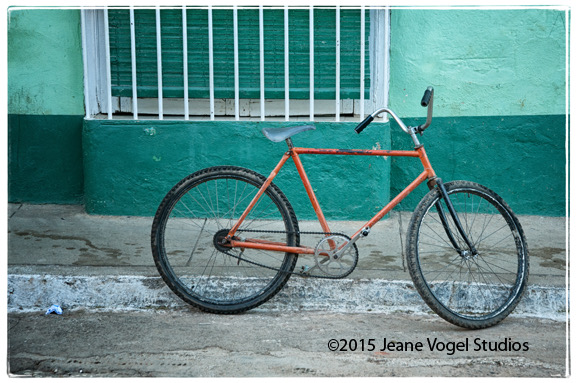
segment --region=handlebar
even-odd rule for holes
[[[431,123],[432,117],[433,104],[433,100],[434,88],[429,86],[426,90],[421,101],[421,105],[428,108],[427,113],[427,118],[425,123],[417,127],[417,131],[421,134]]]
[[[355,128],[356,133],[360,133],[380,114],[384,112],[390,114],[399,125],[403,131],[413,136],[413,140],[418,141],[413,133],[421,133],[431,124],[433,105],[434,87],[428,86],[421,100],[421,105],[428,108],[427,113],[427,118],[425,123],[416,127],[407,127],[397,115],[391,110],[387,108],[381,108],[371,114],[367,117],[359,124]]]
[[[423,107],[427,107],[430,101],[434,90],[432,87],[428,87],[425,92],[421,101],[421,106]]]
[[[371,115],[368,116],[368,117],[359,124],[356,126],[355,130],[357,134],[361,133],[373,120],[375,118]]]

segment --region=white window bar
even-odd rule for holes
[[[215,119],[214,103],[215,103],[214,96],[214,68],[213,45],[213,24],[212,5],[208,5],[208,25],[209,47],[209,77],[210,107],[210,119],[213,120]]]
[[[240,117],[240,110],[239,83],[239,64],[238,41],[238,10],[237,5],[233,5],[233,23],[234,45],[234,78],[235,100],[235,120],[239,121]]]
[[[360,104],[359,117],[361,121],[364,120],[365,108],[364,102],[365,82],[365,7],[363,4],[361,7],[361,15],[360,20],[361,26],[360,31],[361,35],[360,48]]]
[[[375,7],[370,10],[370,30],[369,51],[372,59],[370,61],[370,79],[371,83],[369,104],[371,109],[375,110],[382,107],[387,107],[388,103],[389,75],[388,69],[389,65],[389,37],[390,33],[389,16],[389,7]],[[388,114],[384,114],[382,121],[388,121]]]
[[[106,8],[103,13],[104,17],[104,24],[105,46],[105,55],[106,77],[107,111],[107,118],[112,120],[113,116],[112,102],[111,81],[111,75],[110,52],[109,29],[108,8]]]
[[[182,17],[183,39],[183,62],[184,100],[184,116],[185,120],[189,120],[189,100],[188,87],[189,89],[188,80],[188,52],[187,29],[187,14],[186,7],[184,4],[182,7]]]
[[[90,107],[89,95],[88,88],[89,90],[88,73],[87,45],[86,37],[87,33],[86,26],[86,11],[81,9],[81,17],[82,39],[82,45],[83,47],[82,51],[84,66],[84,86],[85,92],[84,90],[85,110],[86,114],[85,115],[87,119],[91,118]]]
[[[388,108],[389,100],[390,72],[390,27],[391,29],[390,20],[390,6],[385,6],[384,25],[385,30],[384,33],[385,46],[384,57],[384,71],[385,83],[383,87],[384,97],[384,106]],[[385,115],[388,116],[388,114]]]
[[[335,110],[335,121],[340,121],[340,6],[336,6],[336,71],[335,78],[336,76],[335,82],[336,94],[335,99],[336,97]]]
[[[260,56],[260,116],[261,121],[265,121],[265,65],[264,56],[265,58],[264,49],[264,26],[263,11],[263,7],[261,4],[259,7],[259,34]]]
[[[161,36],[161,26],[160,7],[156,5],[156,36],[157,58],[157,66],[158,98],[158,117],[161,121],[163,118],[163,92],[162,69],[162,59]]]
[[[310,92],[309,99],[310,105],[309,107],[310,111],[310,121],[313,121],[315,112],[314,107],[314,93],[315,89],[314,78],[314,43],[314,6],[310,4],[309,15],[309,34],[310,56],[310,86],[309,84]]]
[[[137,90],[136,64],[136,56],[135,33],[135,28],[134,11],[133,6],[130,6],[130,25],[131,47],[131,53],[132,87],[132,98],[133,118],[138,120]]]
[[[288,7],[289,6],[285,5],[284,10],[284,59],[285,81],[285,120],[289,122],[289,113],[290,105],[289,97],[290,93],[289,86],[289,24]]]

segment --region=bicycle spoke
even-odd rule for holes
[[[195,243],[190,256],[187,262],[186,261],[186,266],[190,266],[189,265],[196,250],[201,237],[204,230],[205,225],[207,220],[207,218],[205,218],[204,223],[199,234],[197,239]]]
[[[296,262],[296,255],[259,249],[243,249],[226,247],[222,242],[228,232],[237,222],[261,187],[263,181],[251,172],[240,168],[227,167],[216,169],[213,174],[199,175],[197,181],[193,176],[188,184],[184,183],[174,196],[161,229],[159,262],[164,273],[175,282],[169,285],[192,303],[210,311],[240,310],[268,299],[286,282]],[[262,228],[276,231],[280,233],[257,233],[254,237],[292,245],[296,239],[297,222],[293,221],[278,191],[271,185],[260,197],[239,227],[239,235],[248,228]]]
[[[436,207],[440,200],[439,194],[425,203],[427,208],[418,210],[419,218],[412,221],[418,223],[417,236],[409,238],[409,259],[415,259],[417,263],[409,262],[410,270],[419,291],[433,310],[453,323],[472,328],[488,326],[496,323],[507,315],[519,300],[520,290],[527,275],[527,261],[525,257],[522,234],[511,214],[497,199],[493,192],[485,190],[476,184],[459,181],[454,185],[465,185],[460,188],[450,185],[447,191],[465,233],[477,252],[471,253],[451,218],[447,216],[446,229],[440,219]],[[452,234],[461,251],[455,253],[451,242],[448,237],[447,230]]]

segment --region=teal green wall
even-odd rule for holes
[[[83,202],[83,172],[81,135],[83,116],[41,115],[26,115],[10,114],[8,118],[8,177],[9,199],[12,202],[54,203],[75,204]]]
[[[468,179],[484,183],[502,195],[517,213],[526,214],[565,215],[566,157],[566,15],[564,11],[540,9],[488,10],[483,9],[449,10],[394,8],[391,12],[390,107],[411,124],[421,124],[426,112],[418,104],[423,91],[429,84],[435,87],[435,119],[421,140],[425,145],[439,176],[445,179]],[[250,166],[266,175],[285,148],[283,143],[271,144],[260,133],[261,126],[281,126],[285,123],[234,122],[114,121],[84,121],[82,57],[79,10],[58,9],[26,9],[10,8],[8,14],[8,154],[9,200],[15,202],[50,203],[85,203],[88,212],[106,214],[151,214],[171,185],[189,173],[206,166],[229,164]],[[408,183],[419,169],[418,160],[305,156],[303,160],[323,207],[330,216],[361,218],[373,211],[365,202],[376,196],[377,204],[382,205]],[[385,130],[369,128],[359,137],[351,131],[352,123],[317,123],[317,131],[296,136],[295,143],[303,146],[357,148],[410,148],[410,139],[393,123],[381,125]],[[296,204],[299,217],[310,218],[309,202],[291,164],[285,178],[278,179],[278,184]],[[426,190],[423,185],[403,203],[402,208],[410,211]],[[369,182],[365,192],[358,191],[359,180]]]
[[[565,11],[545,9],[490,10],[479,9],[463,10],[438,10],[392,9],[391,17],[390,107],[401,116],[416,117],[424,115],[424,111],[415,100],[419,100],[426,86],[432,85],[436,88],[435,99],[435,116],[442,116],[557,115],[566,113],[566,28]]]
[[[83,72],[80,25],[80,12],[76,10],[46,9],[23,10],[19,9],[8,9],[8,110],[10,114],[45,115],[84,115],[83,82]]]
[[[561,216],[565,214],[566,191],[565,127],[566,121],[564,115],[540,116],[438,117],[434,119],[432,124],[420,139],[424,146],[437,175],[445,181],[456,180],[470,180],[486,185],[502,196],[517,214],[532,214],[554,216]],[[414,178],[418,175],[421,169],[408,159],[397,158],[392,161],[391,177],[392,181],[391,195],[395,195]],[[392,145],[397,148],[410,149],[411,140],[395,123],[391,123]],[[426,191],[422,186],[418,193],[413,193],[402,202],[401,209],[412,210]],[[421,119],[409,119],[405,121],[415,126]]]
[[[287,148],[285,142],[273,143],[265,138],[261,131],[263,127],[286,126],[288,123],[232,122],[203,122],[185,123],[181,121],[118,121],[86,120],[83,131],[86,210],[90,213],[121,215],[153,215],[161,200],[173,185],[189,174],[206,167],[220,165],[234,165],[247,167],[267,176],[278,162]],[[356,219],[368,219],[389,201],[390,160],[377,157],[301,155],[302,161],[325,215],[331,218]],[[315,123],[316,130],[304,132],[292,138],[295,146],[350,148],[372,148],[378,145],[384,148],[390,146],[389,124],[379,124],[377,129],[359,136],[353,131],[355,123]],[[289,161],[274,181],[288,197],[299,218],[315,218],[314,213],[293,163]]]
[[[84,110],[83,101],[83,78],[80,25],[80,12],[73,10],[41,9],[25,10],[12,8],[8,10],[8,176],[9,200],[13,202],[58,203],[81,203],[83,199],[83,175],[81,134]]]
[[[412,126],[424,122],[426,110],[418,105],[424,89],[430,84],[435,87],[434,121],[421,139],[439,176],[446,181],[458,179],[473,180],[492,188],[507,200],[515,212],[522,214],[565,215],[566,203],[566,17],[565,11],[548,9],[487,10],[483,9],[457,10],[440,10],[392,9],[391,16],[390,106]],[[394,159],[391,170],[393,196],[418,173],[405,159]],[[409,148],[411,141],[394,122],[391,127],[392,145],[396,148]],[[420,198],[415,192],[404,201],[400,208],[411,211]]]

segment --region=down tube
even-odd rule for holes
[[[259,199],[271,183],[290,156],[290,152],[286,152],[283,156],[279,162],[270,174],[262,186],[252,200],[234,226],[229,232],[228,236],[232,238],[246,217],[248,215]]]
[[[379,221],[395,207],[399,203],[409,194],[417,187],[429,177],[429,171],[425,170],[412,182],[401,192],[393,199],[379,212],[358,231],[351,237],[353,238],[360,234],[363,228],[368,227],[370,228]]]

